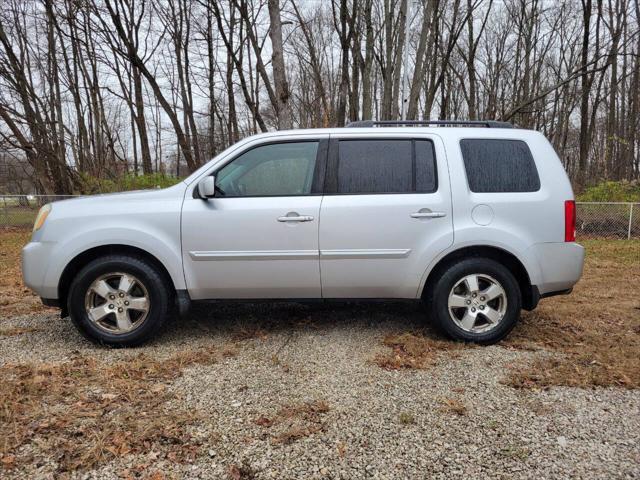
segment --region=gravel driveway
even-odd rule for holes
[[[105,479],[131,475],[131,467],[142,464],[170,478],[626,478],[640,478],[640,391],[613,388],[581,389],[518,390],[500,383],[510,366],[548,353],[519,351],[499,346],[462,348],[441,353],[437,364],[427,369],[384,370],[372,361],[376,354],[390,350],[381,343],[387,334],[423,330],[420,308],[411,304],[395,304],[308,306],[294,304],[216,305],[199,306],[195,312],[148,346],[133,350],[111,350],[92,346],[81,338],[67,320],[59,320],[55,314],[35,314],[2,320],[3,327],[24,327],[38,330],[0,339],[0,363],[62,362],[79,353],[108,363],[144,352],[152,358],[163,358],[185,349],[213,345],[221,350],[233,345],[234,352],[215,363],[191,366],[169,386],[177,395],[180,406],[203,415],[191,433],[201,440],[201,449],[193,462],[175,463],[153,451],[120,457],[91,471],[76,472],[74,476]],[[56,471],[55,459],[43,459],[24,468],[0,472],[15,477],[47,477]],[[427,328],[426,335],[437,336]]]

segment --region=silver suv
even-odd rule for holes
[[[184,314],[192,301],[215,299],[412,299],[425,301],[428,319],[454,339],[483,343],[497,342],[513,328],[522,309],[533,310],[540,298],[569,293],[582,274],[584,249],[575,242],[575,204],[570,182],[552,146],[540,133],[495,122],[366,122],[351,123],[350,128],[282,131],[253,136],[234,145],[176,185],[167,189],[85,197],[44,206],[36,219],[32,240],[23,250],[23,281],[50,306],[59,306],[87,338],[106,344],[129,346],[141,343],[157,333],[171,313]]]

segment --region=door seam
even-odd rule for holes
[[[324,193],[321,198],[318,214],[318,231],[317,236],[318,236],[317,240],[318,256],[318,265],[320,284],[320,298],[324,298],[323,289],[322,268],[321,264],[320,251],[320,233],[322,217],[322,207],[325,196],[324,197]],[[324,185],[323,188],[324,191]]]

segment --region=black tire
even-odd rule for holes
[[[508,268],[492,259],[480,257],[474,257],[460,260],[447,266],[442,270],[435,273],[439,276],[426,292],[425,299],[429,316],[434,325],[450,337],[456,340],[484,344],[493,344],[504,338],[514,327],[519,319],[522,301],[518,282]],[[506,309],[502,318],[493,328],[485,332],[470,332],[460,327],[449,314],[449,295],[456,284],[468,275],[487,275],[498,281],[506,295]]]
[[[147,341],[161,331],[170,311],[170,307],[173,296],[173,290],[155,266],[144,260],[131,256],[114,254],[95,259],[85,266],[76,276],[71,284],[67,300],[67,305],[71,320],[80,332],[88,339],[96,344],[124,347],[137,346]],[[93,282],[102,276],[114,272],[120,272],[132,275],[144,286],[148,295],[148,309],[146,316],[137,327],[127,333],[112,333],[98,326],[90,319],[85,307],[85,296]]]

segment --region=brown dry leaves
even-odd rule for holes
[[[255,424],[261,427],[266,428],[278,427],[278,432],[274,433],[273,438],[274,443],[289,444],[294,442],[300,439],[314,434],[323,431],[325,427],[323,416],[331,410],[329,406],[325,401],[319,400],[314,401],[288,405],[283,407],[271,418],[265,416],[261,416],[254,420]]]
[[[55,458],[60,472],[82,468],[90,468],[116,457],[143,452],[154,452],[176,462],[193,459],[199,450],[199,444],[188,434],[189,428],[197,419],[193,413],[175,407],[175,394],[168,392],[167,386],[189,365],[216,362],[217,356],[212,348],[201,348],[178,354],[164,360],[157,360],[142,354],[110,364],[105,364],[88,357],[78,356],[65,363],[29,365],[4,365],[0,372],[0,463],[6,468],[35,461],[22,447],[31,443],[37,444],[39,453]]]
[[[464,416],[467,412],[467,408],[465,404],[461,401],[457,399],[453,398],[443,398],[439,400],[442,406],[441,405],[440,411],[444,413],[452,413],[460,416]]]
[[[407,332],[407,333],[387,335],[383,340],[383,344],[391,349],[389,352],[381,353],[374,358],[374,362],[382,368],[390,370],[407,369],[423,369],[433,365],[436,363],[441,353],[446,351],[450,352],[460,350],[463,345],[417,333]]]
[[[562,355],[539,359],[530,364],[517,365],[509,374],[505,383],[518,388],[545,388],[553,385],[579,387],[604,386],[618,386],[628,388],[640,388],[640,297],[636,294],[640,280],[640,241],[612,241],[593,240],[583,242],[588,251],[583,277],[571,295],[542,300],[537,310],[524,314],[521,322],[504,344],[516,348],[532,349],[540,346]]]
[[[3,337],[8,337],[22,335],[28,333],[32,333],[40,331],[40,329],[33,327],[0,327],[0,337],[5,336]]]

